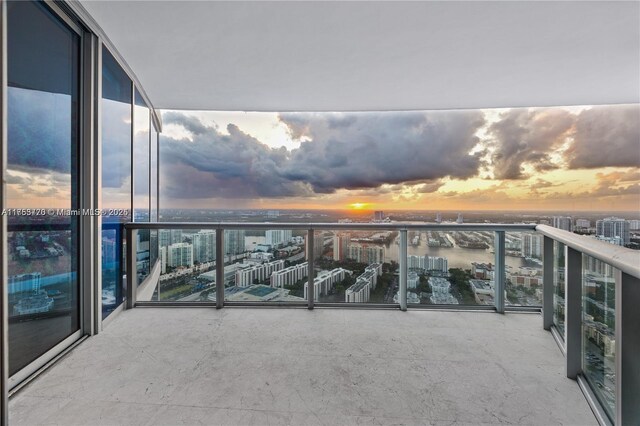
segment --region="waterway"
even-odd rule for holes
[[[425,256],[425,255],[443,257],[447,257],[449,268],[471,269],[471,262],[484,263],[490,263],[495,264],[495,254],[489,249],[471,249],[455,247],[428,247],[426,240],[426,235],[421,233],[420,243],[416,246],[408,245],[408,255]],[[521,257],[505,256],[505,262],[506,266],[516,269],[523,266],[535,267],[540,266]],[[389,247],[385,247],[385,262],[393,261],[398,262],[399,246],[399,236]]]

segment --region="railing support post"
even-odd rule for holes
[[[543,322],[543,328],[546,330],[550,330],[553,324],[554,300],[554,278],[553,274],[554,270],[554,242],[552,238],[545,236],[543,238],[543,300],[542,304]]]
[[[310,310],[314,309],[314,302],[315,298],[314,289],[314,259],[315,255],[314,250],[314,229],[308,229],[307,234],[307,251],[308,273],[307,291],[308,301],[308,309]]]
[[[567,378],[576,379],[582,370],[582,304],[582,253],[565,245],[565,314],[566,312],[565,327],[566,367]]]
[[[224,290],[225,286],[224,279],[224,260],[225,256],[224,249],[224,230],[221,228],[217,228],[216,231],[216,309],[221,309],[224,305]]]
[[[494,299],[496,311],[503,314],[505,311],[505,284],[506,279],[505,260],[505,231],[495,231],[494,245],[495,255],[494,286]]]
[[[408,230],[404,229],[400,231],[399,258],[399,296],[400,308],[403,312],[407,310],[407,263],[407,231]]]
[[[640,279],[615,269],[615,359],[616,383],[615,394],[616,400],[615,425],[637,424],[640,420],[640,334],[637,327],[640,323],[640,311],[638,307],[640,300]]]
[[[126,300],[125,309],[131,309],[135,307],[138,282],[137,275],[137,263],[136,259],[138,230],[133,228],[127,227],[125,232],[126,234],[126,281],[127,285],[126,292]]]

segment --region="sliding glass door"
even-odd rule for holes
[[[80,66],[80,35],[42,3],[28,1],[8,2],[7,53],[8,67],[7,113],[8,131],[7,151],[8,275],[7,290],[9,301],[9,367],[11,376],[80,330],[79,245],[79,204]]]

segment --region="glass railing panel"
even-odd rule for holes
[[[553,305],[553,323],[556,328],[560,332],[560,336],[564,339],[565,329],[565,245],[556,241],[554,243],[554,251],[553,286],[554,290]]]
[[[307,253],[307,234],[305,230],[277,229],[270,230],[239,229],[235,230],[225,230],[224,239],[224,293],[226,302],[261,303],[305,303],[305,286],[309,273]],[[208,297],[212,301],[216,300],[215,291]]]
[[[216,235],[214,230],[188,229],[162,229],[157,231],[158,253],[160,264],[160,273],[158,282],[153,296],[153,300],[163,301],[208,302],[212,293],[215,297],[215,271]]]
[[[136,258],[136,270],[138,283],[142,283],[146,279],[150,272],[151,263],[150,254],[150,230],[140,229],[137,233]]]
[[[314,289],[315,301],[319,303],[356,303],[389,304],[398,303],[399,277],[398,253],[399,235],[398,231],[378,230],[359,231],[351,230],[324,230],[315,232],[314,258],[315,272]]]
[[[423,305],[459,305],[476,306],[481,305],[494,306],[494,275],[495,269],[494,232],[486,231],[442,231],[430,230],[408,231],[408,278],[407,282],[408,292],[414,293],[416,302]],[[407,303],[412,304],[411,297]]]
[[[583,253],[582,261],[583,265],[582,272],[582,339],[583,347],[582,354],[583,372],[593,391],[610,418],[614,418],[615,408],[615,385],[616,380],[615,357],[615,285],[614,270],[612,266]]]
[[[538,307],[542,306],[543,277],[542,258],[543,236],[534,232],[505,232],[505,249],[506,295],[505,302],[506,306],[517,306]]]

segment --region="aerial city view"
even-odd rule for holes
[[[493,301],[493,278],[495,258],[492,232],[476,231],[446,231],[427,230],[408,232],[408,302],[419,304],[491,305]],[[317,231],[314,238],[315,270],[315,295],[318,302],[398,303],[398,231],[341,231]],[[305,231],[279,230],[225,230],[225,299],[241,301],[303,301],[306,297],[308,274]],[[158,231],[159,256],[161,267],[160,284],[154,297],[160,300],[215,301],[215,230],[179,230],[167,229]],[[429,213],[411,212],[355,211],[351,212],[311,211],[243,211],[167,210],[160,213],[162,219],[200,222],[204,221],[305,222],[361,223],[428,222]],[[507,304],[537,306],[541,304],[542,276],[542,236],[533,232],[506,233]],[[624,230],[620,245],[637,246],[640,241],[640,221],[590,214],[574,219],[568,216],[524,215],[517,213],[468,214],[473,223],[541,223],[611,241],[615,226]],[[464,213],[434,213],[432,223],[465,223]],[[148,258],[147,243],[140,244],[139,269],[146,275]]]

